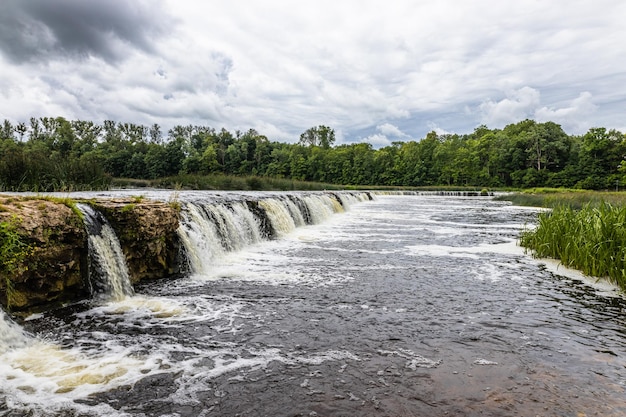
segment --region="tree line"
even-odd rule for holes
[[[335,131],[327,126],[313,127],[303,132],[298,143],[272,141],[253,129],[243,132],[195,125],[177,126],[164,133],[158,123],[150,126],[106,120],[101,124],[89,121],[42,117],[14,125],[6,119],[0,127],[0,191],[34,191],[106,189],[114,178],[157,179],[183,174],[205,175],[214,174],[269,177],[347,185],[516,187],[523,188],[544,186],[592,189],[612,189],[623,184],[626,172],[626,136],[618,131],[595,127],[582,135],[567,135],[557,123],[526,120],[496,130],[481,125],[469,134],[438,134],[430,131],[422,140],[399,142],[377,149],[366,143],[335,145]]]

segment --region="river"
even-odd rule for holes
[[[482,197],[445,197],[430,195],[377,195],[373,201],[354,202],[345,212],[335,214],[318,224],[298,227],[270,241],[258,240],[211,258],[211,265],[194,268],[185,278],[136,285],[135,294],[118,301],[77,304],[27,319],[20,330],[10,325],[4,336],[20,340],[0,355],[0,415],[5,416],[567,416],[626,416],[626,300],[612,292],[531,257],[515,244],[520,230],[535,221],[537,211]]]

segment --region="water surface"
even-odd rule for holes
[[[520,228],[533,222],[537,211],[483,198],[423,196],[379,196],[373,201],[358,203],[318,225],[300,227],[271,241],[260,241],[212,259],[211,266],[182,279],[147,283],[135,288],[137,295],[118,302],[76,305],[30,319],[24,327],[39,338],[38,343],[1,353],[0,415],[99,416],[365,416],[626,416],[626,301],[576,279],[555,273],[514,245]]]

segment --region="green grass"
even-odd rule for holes
[[[129,204],[124,205],[121,210],[121,213],[126,213],[131,212],[136,208],[136,204],[132,203],[129,203]]]
[[[265,191],[318,190],[333,190],[344,189],[347,187],[341,185],[333,184],[300,181],[282,178],[250,176],[210,175],[200,175],[182,174],[175,176],[153,180],[114,179],[113,186],[119,187],[146,187],[176,189],[216,190]]]
[[[488,193],[494,190],[473,186],[448,186],[444,185],[436,186],[392,186],[337,184],[303,181],[286,178],[259,176],[240,176],[217,174],[204,175],[188,174],[181,174],[174,176],[152,180],[121,178],[113,179],[112,186],[116,188],[151,188],[209,190],[267,191],[311,191],[334,190],[398,190],[421,191],[472,191]]]
[[[548,257],[560,260],[563,265],[577,269],[589,276],[605,278],[619,286],[622,290],[626,290],[626,205],[615,205],[604,202],[595,203],[589,202],[578,209],[568,205],[558,205],[548,212],[539,213],[537,229],[523,231],[520,238],[520,245],[532,250],[536,257]]]
[[[78,207],[77,203],[74,199],[67,197],[59,197],[40,195],[35,196],[27,196],[22,198],[25,200],[42,200],[64,205],[72,210],[73,213],[82,221],[84,216]]]

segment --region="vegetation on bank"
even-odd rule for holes
[[[597,206],[604,203],[608,203],[618,206],[622,205],[626,206],[626,192],[598,191],[557,188],[534,188],[521,191],[499,195],[494,199],[502,201],[510,201],[515,205],[552,208],[564,205],[576,209],[581,209],[586,205]]]
[[[120,178],[112,179],[111,187],[126,188],[140,188],[145,187],[154,188],[177,189],[213,190],[268,191],[282,191],[301,190],[305,191],[326,190],[336,190],[350,188],[342,185],[335,184],[301,181],[283,178],[278,178],[254,176],[241,176],[217,174],[202,175],[196,174],[181,174],[152,180],[143,180]]]
[[[601,202],[596,204],[588,203],[578,210],[570,205],[558,205],[551,210],[539,214],[537,228],[525,230],[522,234],[520,240],[521,245],[532,250],[537,257],[547,257],[560,260],[563,265],[577,269],[590,276],[605,278],[618,285],[621,289],[626,291],[626,205],[617,206],[606,202]]]
[[[8,310],[14,303],[15,292],[12,278],[18,269],[24,267],[24,259],[31,253],[32,249],[24,240],[17,230],[19,223],[19,219],[14,216],[10,220],[0,222],[0,276],[6,290],[6,300]]]
[[[622,164],[626,149],[626,136],[618,131],[595,127],[583,135],[568,135],[556,123],[527,120],[495,130],[482,125],[469,134],[438,134],[432,131],[423,139],[396,142],[376,150],[368,143],[335,145],[335,132],[327,126],[313,127],[304,132],[297,143],[283,143],[271,140],[255,130],[230,132],[206,126],[176,126],[164,134],[159,125],[146,126],[107,120],[102,124],[86,121],[43,117],[14,125],[6,119],[0,127],[0,191],[70,191],[106,189],[112,186],[114,178],[132,178],[136,181],[155,181],[162,186],[181,184],[190,187],[214,189],[308,189],[306,183],[320,183],[319,187],[330,189],[332,185],[408,187],[440,186],[490,188],[566,187],[584,189],[613,189],[625,186],[626,164]]]

